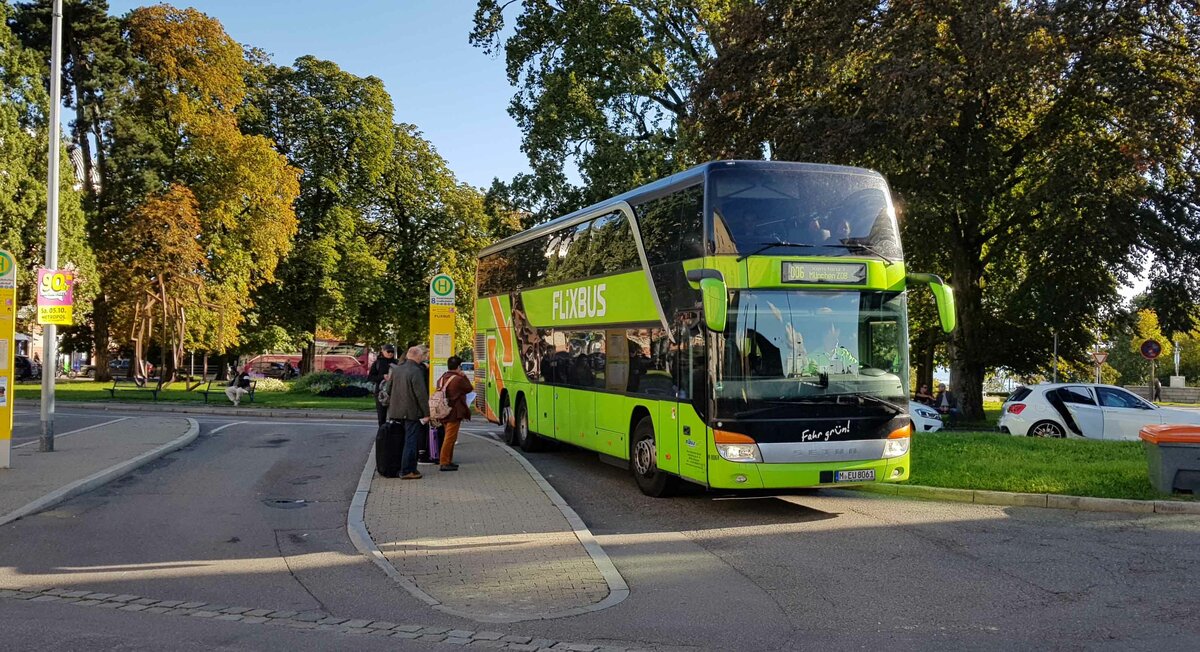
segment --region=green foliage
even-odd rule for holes
[[[337,388],[348,387],[359,387],[373,391],[374,385],[363,378],[330,372],[323,371],[306,374],[297,379],[291,386],[290,391],[295,392],[303,392],[315,395]]]
[[[1156,288],[1196,286],[1198,172],[1195,122],[1180,117],[1195,114],[1200,66],[1197,17],[1179,2],[1140,3],[953,2],[920,6],[830,0],[801,4],[783,0],[746,3],[718,32],[721,56],[706,71],[696,91],[701,148],[712,156],[743,156],[858,164],[881,170],[906,204],[903,230],[909,263],[944,273],[956,291],[961,319],[950,350],[952,372],[969,415],[980,410],[979,387],[986,369],[1004,365],[1020,373],[1036,373],[1051,358],[1052,330],[1058,331],[1060,355],[1081,360],[1118,300],[1117,283],[1137,273],[1147,251],[1172,262],[1154,268]]]
[[[685,127],[691,117],[690,88],[715,53],[707,36],[733,0],[637,0],[615,3],[604,0],[583,0],[571,3],[568,9],[536,0],[513,2],[479,0],[470,41],[490,54],[505,52],[509,82],[518,89],[508,110],[524,133],[523,145],[534,174],[517,176],[510,184],[494,184],[495,194],[521,197],[506,206],[532,214],[539,221],[559,215],[687,167],[692,161]],[[570,187],[564,169],[574,162],[585,182],[581,188]],[[506,38],[506,11],[514,14],[516,28]]]
[[[361,78],[340,69],[336,64],[307,56],[297,59],[292,67],[268,66],[261,71],[263,83],[253,91],[254,115],[260,119],[250,127],[273,141],[280,152],[303,168],[296,208],[299,224],[294,247],[280,268],[277,282],[261,295],[265,304],[262,313],[297,339],[315,339],[318,328],[352,334],[364,329],[363,308],[379,297],[386,265],[375,256],[368,241],[369,225],[364,216],[380,187],[394,147],[391,100],[378,77]]]
[[[13,252],[18,266],[18,303],[29,306],[35,299],[36,271],[44,263],[47,194],[46,175],[48,164],[49,135],[47,130],[49,97],[42,83],[44,73],[37,52],[22,46],[6,21],[12,9],[0,1],[0,175],[0,247]],[[95,260],[87,241],[80,197],[73,184],[70,160],[65,149],[60,153],[59,200],[59,260],[61,266],[75,268],[79,282],[76,292],[76,315],[83,315],[89,308],[96,283]],[[28,325],[20,324],[22,331]]]

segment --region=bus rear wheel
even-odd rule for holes
[[[515,432],[514,436],[517,444],[524,452],[539,452],[543,447],[541,439],[538,435],[530,430],[527,410],[524,398],[520,396],[517,400],[515,415]]]
[[[634,430],[630,448],[630,469],[639,488],[644,494],[654,497],[666,497],[673,494],[677,485],[677,478],[657,468],[657,455],[653,424],[650,417],[645,417],[638,422]]]

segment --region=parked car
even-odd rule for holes
[[[935,432],[941,430],[943,426],[943,422],[940,414],[933,408],[918,402],[909,401],[909,412],[913,425],[914,431],[919,432]]]
[[[113,359],[109,361],[108,366],[110,375],[118,378],[127,376],[130,365],[132,361],[126,358],[124,359]],[[87,365],[79,372],[84,376],[90,378],[94,378],[96,374],[96,369],[94,365]],[[153,373],[154,367],[151,363],[145,362],[147,376]]]
[[[1156,424],[1200,424],[1200,411],[1166,408],[1162,408],[1120,387],[1085,383],[1061,384],[1042,384],[1017,388],[1004,402],[998,426],[1002,432],[1020,436],[1059,437],[1076,437],[1113,440],[1138,440],[1138,434],[1142,426]]]
[[[23,355],[14,355],[15,377],[16,380],[41,379],[41,364]]]

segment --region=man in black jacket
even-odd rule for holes
[[[429,389],[428,350],[422,346],[414,346],[409,349],[402,364],[392,367],[389,376],[390,389],[388,419],[403,423],[405,438],[400,471],[402,479],[418,479],[423,476],[417,469],[419,447],[422,436],[428,433],[429,411]]]
[[[378,425],[382,426],[387,419],[388,404],[379,402],[378,397],[381,383],[386,377],[392,365],[399,363],[395,356],[395,347],[391,344],[386,344],[381,347],[380,355],[374,360],[369,370],[368,381],[373,384],[377,413]]]

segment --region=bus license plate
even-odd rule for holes
[[[875,469],[868,469],[862,470],[838,471],[835,474],[835,482],[850,482],[875,481]]]

